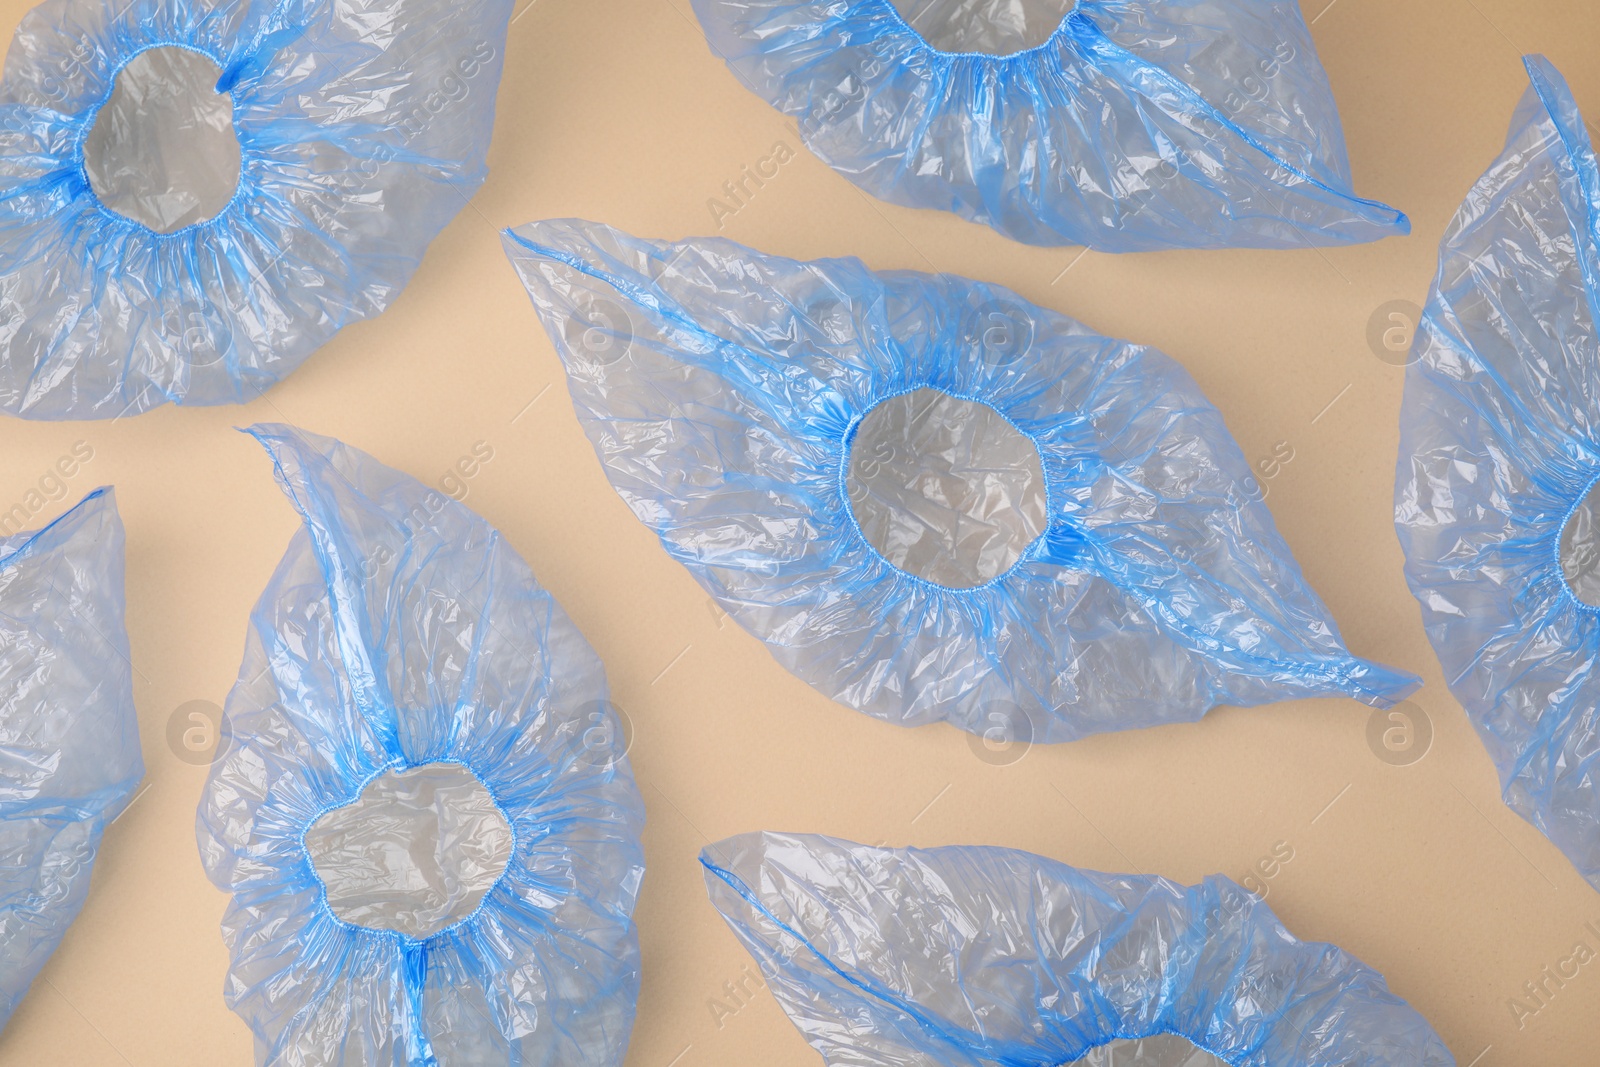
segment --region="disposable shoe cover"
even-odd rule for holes
[[[224,995],[256,1033],[258,1063],[280,1067],[501,1067],[508,1064],[620,1064],[629,1041],[639,981],[638,943],[631,917],[643,872],[641,806],[599,660],[562,610],[497,531],[463,505],[335,441],[279,426],[251,429],[273,457],[280,481],[304,521],[253,613],[244,663],[226,709],[221,753],[202,793],[197,826],[201,856],[212,880],[232,896],[222,927],[232,960]]]
[[[437,0],[48,0],[23,18],[8,54],[0,87],[0,412],[47,419],[115,418],[167,403],[244,403],[284,377],[343,327],[383,311],[410,278],[430,241],[458,213],[482,181],[512,0],[456,5]]]
[[[0,1027],[4,1025],[84,905],[102,834],[128,803],[144,773],[132,688],[132,671],[124,614],[124,536],[111,489],[101,488],[42,530],[0,538]]]
[[[711,901],[758,963],[768,989],[829,1067],[1451,1067],[1452,1056],[1424,1019],[1388,990],[1382,976],[1334,946],[1297,941],[1261,900],[1222,876],[1189,888],[1160,878],[1083,871],[1024,852],[989,847],[875,848],[817,836],[763,833],[742,835],[706,848],[700,856]]]
[[[794,262],[720,240],[644,241],[598,224],[570,220],[538,223],[507,232],[505,244],[563,361],[577,414],[617,492],[738,623],[762,639],[785,667],[836,701],[904,726],[944,720],[1002,742],[1063,741],[1096,732],[1195,719],[1217,704],[1250,705],[1301,697],[1348,695],[1383,707],[1415,688],[1413,676],[1353,657],[1277,531],[1248,465],[1218,413],[1178,364],[1150,348],[1106,338],[1006,290],[948,275],[872,272],[853,259]]]
[[[1307,25],[1293,0],[946,0],[692,0],[711,47],[747,87],[797,122],[804,143],[838,172],[875,196],[898,204],[951,211],[1031,245],[1082,244],[1111,253],[1177,247],[1287,248],[1364,242],[1410,231],[1404,214],[1354,194],[1340,119]]]
[[[1471,192],[1443,238],[1440,268],[1416,337],[1405,386],[1395,504],[1396,525],[1407,559],[1406,574],[1447,681],[1475,725],[1500,773],[1506,803],[1548,836],[1594,886],[1600,888],[1600,578],[1595,488],[1600,480],[1600,172],[1579,108],[1559,72],[1540,56],[1526,60],[1532,85],[1515,115],[1504,152]]]

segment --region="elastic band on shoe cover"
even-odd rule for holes
[[[1416,688],[1415,677],[1351,656],[1326,608],[1306,584],[1221,416],[1177,363],[1149,348],[1106,338],[1003,289],[949,275],[872,272],[853,259],[793,262],[721,240],[645,241],[599,224],[565,219],[506,231],[504,245],[564,363],[577,414],[617,492],[738,623],[762,639],[781,664],[833,700],[903,726],[940,721],[1008,741],[1061,741],[1103,731],[1200,718],[1210,707],[1342,694],[1384,707]]]
[[[1189,888],[1161,878],[1084,871],[1021,851],[990,847],[876,848],[815,835],[750,833],[709,846],[700,853],[709,899],[756,962],[767,989],[825,1062],[905,1067],[1034,1064],[1068,1067],[1350,1067],[1454,1067],[1450,1052],[1423,1018],[1388,990],[1382,976],[1333,945],[1299,942],[1259,898],[1219,875]]]
[[[124,598],[124,534],[111,489],[100,488],[42,530],[19,533],[11,513],[0,520],[0,790],[0,1024],[2,1029],[86,902],[93,868],[105,828],[125,809],[144,773],[134,701]]]
[[[1080,244],[1110,252],[1186,247],[1292,248],[1364,242],[1411,231],[1407,217],[1391,207],[1355,196],[1339,115],[1310,33],[1297,4],[1235,0],[1175,3],[1162,0],[692,0],[710,46],[745,86],[797,122],[803,143],[835,170],[876,197],[905,206],[947,210],[1030,245]]]
[[[232,957],[225,998],[255,1032],[258,1063],[319,1065],[568,1063],[618,1067],[626,1052],[639,985],[639,949],[632,914],[643,871],[642,808],[599,660],[567,616],[497,531],[463,505],[341,443],[279,425],[251,428],[304,522],[254,610],[242,671],[227,704],[221,749],[202,794],[197,829],[202,860],[212,881],[232,896],[222,929]]]
[[[482,183],[511,0],[449,6],[440,0],[378,0],[353,6],[298,0],[199,2],[195,0],[47,0],[22,18],[0,82],[0,412],[42,419],[116,418],[166,403],[244,403],[289,374],[344,326],[382,312],[408,282],[428,245]]]
[[[1404,393],[1395,495],[1395,524],[1406,555],[1406,574],[1451,690],[1469,714],[1500,773],[1505,803],[1547,835],[1590,883],[1600,889],[1600,716],[1600,591],[1600,343],[1600,168],[1584,121],[1565,79],[1543,56],[1525,59],[1531,85],[1514,116],[1504,152],[1475,186],[1443,237],[1438,274],[1416,335]]]

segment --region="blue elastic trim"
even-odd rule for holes
[[[1552,539],[1550,551],[1552,568],[1556,583],[1571,605],[1580,611],[1593,615],[1600,614],[1600,605],[1591,604],[1580,599],[1567,580],[1561,558],[1561,544],[1564,533],[1577,511],[1600,483],[1600,473],[1596,473],[1567,509]]]
[[[379,767],[365,778],[346,799],[324,805],[315,812],[300,830],[297,837],[300,852],[318,888],[318,904],[324,917],[340,927],[360,935],[373,936],[390,940],[401,946],[423,946],[475,920],[507,878],[518,857],[520,843],[518,831],[496,789],[468,763],[458,759],[446,757],[415,762],[397,758]],[[399,773],[440,763],[462,767],[485,789],[511,833],[511,849],[505,866],[470,913],[424,938],[417,938],[392,929],[365,926],[342,919],[334,913],[327,900],[327,885],[318,872],[305,841],[309,830],[326,814],[353,805],[372,782],[387,773]]]
[[[911,39],[907,41],[914,49],[934,58],[971,60],[988,65],[1005,64],[1064,44],[1060,38],[1077,35],[1091,48],[1131,63],[1163,82],[1168,89],[1186,101],[1193,109],[1205,113],[1288,174],[1332,196],[1394,216],[1390,224],[1409,232],[1411,223],[1405,214],[1385,203],[1357,196],[1352,192],[1334,188],[1281,158],[1191,87],[1167,71],[1117,44],[1085,13],[1083,0],[1079,1],[1045,42],[1013,53],[998,55],[988,53],[944,51],[933,46],[912,26],[889,0],[859,0],[861,7],[878,7],[882,17]]]
[[[1055,492],[1041,446],[1033,435],[1024,430],[990,399],[952,391],[930,383],[921,383],[884,395],[869,402],[861,413],[853,418],[839,441],[838,490],[847,526],[869,553],[906,579],[941,594],[958,595],[975,594],[1006,581],[1015,571],[1034,560],[1040,547],[1059,523],[1054,517]],[[1022,550],[1018,557],[1005,571],[979,584],[966,587],[944,586],[903,569],[886,558],[866,536],[855,515],[848,488],[850,460],[854,438],[862,422],[883,404],[922,389],[927,389],[955,399],[982,405],[995,413],[1034,448],[1044,482],[1046,525]]]
[[[971,59],[994,62],[1005,62],[1049,49],[1057,43],[1057,38],[1066,34],[1069,22],[1078,15],[1082,0],[1075,0],[1072,9],[1066,12],[1061,21],[1047,39],[1039,44],[1008,53],[1000,54],[969,51],[953,51],[941,49],[931,44],[923,34],[913,26],[890,0],[865,0],[868,6],[875,4],[885,10],[885,16],[914,38],[918,48],[929,54],[942,57]]]
[[[41,538],[56,527],[66,522],[91,502],[102,497],[111,490],[109,486],[101,486],[92,491],[61,515],[31,534],[11,552],[0,558],[0,569],[7,568],[32,554]]]

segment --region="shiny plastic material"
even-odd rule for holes
[[[124,536],[111,489],[101,488],[42,530],[0,538],[0,1023],[3,1027],[85,903],[102,834],[128,803],[144,773],[132,688],[132,672],[124,615]]]
[[[284,377],[344,326],[382,312],[409,280],[429,243],[482,183],[511,0],[455,5],[436,0],[376,0],[349,5],[292,0],[48,0],[24,17],[7,56],[0,100],[0,411],[36,418],[114,418],[166,403],[244,403]]]
[[[325,813],[305,833],[305,847],[317,875],[325,887],[328,906],[338,918],[358,926],[392,929],[422,940],[470,915],[504,872],[514,842],[510,826],[488,789],[461,764],[440,762],[401,771],[389,771],[370,781],[353,803]]]
[[[223,73],[211,58],[187,49],[169,45],[141,52],[117,74],[111,96],[99,110],[84,147],[84,170],[94,195],[108,208],[159,233],[167,233],[212,218],[224,208],[237,190],[241,159],[230,97],[214,90]]]
[[[256,1033],[258,1062],[276,1067],[491,1067],[510,1063],[620,1065],[631,1031],[639,980],[638,937],[631,918],[643,871],[641,806],[599,660],[568,618],[498,532],[466,507],[342,444],[280,425],[251,429],[273,457],[280,482],[304,520],[255,610],[241,675],[228,701],[220,752],[202,795],[196,826],[202,858],[212,881],[233,896],[222,926],[233,959],[224,996]]]
[[[928,850],[875,848],[818,836],[763,833],[742,835],[706,848],[700,855],[711,900],[760,966],[768,989],[826,1063],[843,1067],[1056,1067],[1451,1067],[1453,1057],[1424,1019],[1389,991],[1380,975],[1334,946],[1297,941],[1261,900],[1220,875],[1188,888],[1157,877],[1090,873],[1017,850],[953,846]]]
[[[712,48],[748,88],[797,121],[805,144],[838,172],[882,200],[955,212],[1016,240],[1039,245],[1083,244],[1110,253],[1178,247],[1291,248],[1364,242],[1410,231],[1409,221],[1393,208],[1355,196],[1337,108],[1298,4],[1287,0],[1081,0],[1064,15],[1061,0],[833,0],[692,0]],[[1041,27],[1053,18],[1054,30],[1039,43]]]
[[[941,586],[963,589],[981,585],[1008,571],[1046,527],[1047,496],[1040,457],[1031,440],[991,407],[929,388],[893,396],[873,408],[860,422],[851,443],[845,486],[850,508],[867,541],[893,566]]]
[[[570,220],[537,223],[506,233],[506,247],[565,363],[577,413],[618,493],[740,624],[762,639],[782,665],[836,701],[904,726],[943,720],[1010,741],[1065,741],[1093,732],[1196,719],[1216,704],[1250,705],[1297,697],[1347,695],[1384,707],[1417,686],[1412,676],[1351,657],[1325,607],[1305,583],[1220,415],[1180,366],[1152,349],[1106,338],[1003,289],[948,275],[870,272],[858,260],[791,261],[718,240],[647,242],[601,225]],[[966,424],[898,436],[929,452],[910,459],[876,451],[896,436],[857,440],[879,407],[922,390],[972,402],[930,408],[933,419],[985,413],[982,434]],[[863,452],[882,476],[904,471],[891,521],[863,529],[852,509]],[[1027,487],[1036,462],[1044,480],[1043,527],[1006,570],[976,585],[970,582],[1011,557],[989,547],[1014,545],[1035,528]],[[958,578],[945,586],[895,565],[902,561],[928,575],[942,553]],[[1030,441],[1032,456],[1006,449],[1011,430]]]
[[[1600,697],[1600,582],[1593,497],[1600,469],[1600,167],[1575,100],[1558,71],[1540,56],[1526,60],[1532,84],[1514,118],[1504,152],[1476,185],[1444,236],[1439,273],[1419,327],[1405,388],[1396,492],[1396,525],[1407,559],[1406,573],[1451,690],[1466,708],[1499,771],[1506,803],[1547,835],[1594,886],[1600,887]]]

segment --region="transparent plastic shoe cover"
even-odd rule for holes
[[[639,980],[637,935],[631,917],[642,874],[642,811],[598,657],[498,532],[464,506],[338,442],[278,425],[250,430],[272,454],[280,482],[305,521],[254,611],[243,668],[227,705],[222,745],[198,809],[201,858],[214,883],[233,895],[222,927],[233,958],[225,998],[257,1034],[258,1063],[284,1067],[502,1067],[507,1064],[620,1064],[630,1035]]]
[[[747,87],[798,122],[801,139],[826,163],[868,192],[898,204],[951,211],[1017,240],[1038,245],[1084,244],[1111,253],[1177,247],[1297,247],[1365,242],[1411,230],[1407,218],[1393,208],[1355,196],[1337,108],[1298,3],[1286,0],[901,0],[692,0],[709,43]]]
[[[144,773],[132,689],[132,671],[124,617],[124,536],[111,489],[101,488],[43,530],[0,537],[0,1027],[5,1024],[83,906],[90,888],[91,870],[106,826],[125,808]]]
[[[381,312],[409,280],[427,246],[482,182],[511,1],[491,0],[464,6],[433,0],[368,0],[344,5],[295,0],[49,0],[24,17],[6,59],[0,108],[0,411],[40,418],[111,418],[170,402],[206,404],[245,402],[285,376],[344,326]]]
[[[1439,273],[1419,328],[1406,381],[1396,491],[1396,525],[1407,559],[1407,577],[1452,691],[1464,705],[1499,770],[1506,802],[1559,846],[1588,880],[1600,889],[1600,625],[1600,342],[1600,168],[1576,103],[1558,71],[1540,56],[1527,59],[1532,85],[1514,118],[1504,153],[1474,188],[1443,238]]]
[[[569,220],[537,223],[506,233],[506,245],[565,364],[576,410],[613,484],[635,513],[741,625],[762,639],[784,666],[836,701],[905,726],[943,720],[1001,741],[1061,741],[1100,731],[1195,719],[1217,704],[1249,705],[1296,697],[1347,695],[1383,706],[1415,688],[1414,677],[1350,656],[1327,610],[1304,581],[1219,413],[1177,363],[1146,347],[1108,339],[1002,289],[948,275],[870,272],[858,260],[790,261],[718,240],[647,242],[600,225]]]
[[[854,1067],[1015,1067],[1450,1067],[1454,1059],[1425,1020],[1388,990],[1382,976],[1332,945],[1299,942],[1260,899],[1220,875],[1188,888],[1160,878],[1083,871],[1024,852],[989,847],[873,848],[815,835],[745,834],[706,848],[700,856],[711,901],[758,963],[770,992],[827,1064]]]

